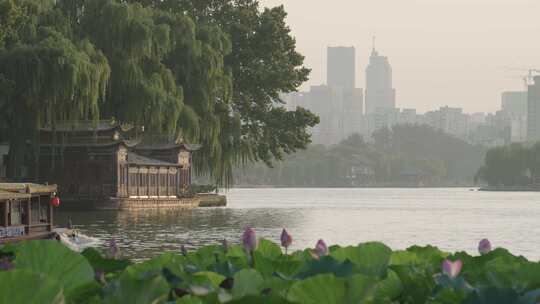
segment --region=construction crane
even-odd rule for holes
[[[528,75],[519,77],[520,78],[524,81],[525,88],[527,89],[529,85],[533,85],[534,83],[534,79],[536,76],[540,76],[540,69],[528,68],[521,68],[505,67],[505,70],[520,71],[526,71]]]

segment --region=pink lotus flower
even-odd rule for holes
[[[443,261],[442,266],[442,272],[448,276],[453,279],[457,277],[461,271],[462,267],[462,262],[463,261],[459,260],[453,262],[447,259]]]
[[[490,241],[487,239],[483,239],[479,242],[478,249],[479,253],[482,255],[489,253],[492,249],[492,247]]]
[[[327,246],[323,240],[321,238],[317,243],[315,247],[315,254],[319,257],[325,256],[328,255],[329,251]]]
[[[288,233],[286,229],[283,229],[282,233],[281,234],[280,241],[281,239],[281,245],[287,250],[290,245],[291,245],[293,240],[291,235]]]
[[[258,243],[255,231],[254,229],[247,227],[249,228],[246,228],[243,234],[243,243],[244,247],[247,252],[251,253],[256,250]]]

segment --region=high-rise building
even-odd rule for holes
[[[343,89],[340,87],[336,88],[324,85],[312,86],[309,93],[310,109],[319,116],[320,122],[313,130],[313,142],[316,144],[332,145],[338,143],[344,139],[343,116]]]
[[[532,84],[528,86],[527,102],[528,106],[527,113],[527,140],[530,142],[535,142],[540,141],[540,76],[535,76]]]
[[[387,57],[380,55],[373,45],[373,49],[369,60],[369,64],[366,70],[366,95],[365,99],[366,109],[365,113],[368,114],[375,113],[378,108],[385,110],[394,110],[396,105],[395,98],[395,90],[392,83],[392,70]]]
[[[505,131],[506,138],[505,139],[507,143],[523,142],[527,140],[527,91],[509,91],[507,92],[503,92],[501,96],[501,109],[500,113],[501,119],[501,126]]]
[[[508,91],[502,93],[501,98],[501,107],[502,111],[512,117],[519,117],[527,115],[527,92],[523,91]]]
[[[365,132],[363,124],[363,109],[364,105],[363,94],[363,90],[360,88],[356,88],[352,89],[343,89],[343,118],[344,122],[343,124],[345,137],[357,133],[362,134]]]
[[[355,47],[328,47],[327,52],[327,85],[333,87],[341,87],[344,89],[354,89],[356,85],[355,68],[356,64],[355,57]]]

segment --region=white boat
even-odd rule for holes
[[[81,252],[85,249],[91,247],[96,247],[100,244],[100,240],[96,238],[85,235],[81,233],[76,229],[57,228],[53,231],[55,231],[57,239],[69,248],[77,252]]]

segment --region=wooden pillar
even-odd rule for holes
[[[170,167],[167,167],[166,182],[166,189],[167,197],[171,196],[170,195]]]
[[[156,182],[156,186],[157,196],[160,197],[161,195],[161,191],[160,193],[161,187],[161,181],[160,176],[161,178],[161,173],[160,171],[161,167],[158,167],[157,169]]]
[[[4,204],[4,215],[3,213],[4,221],[4,226],[7,227],[8,225],[8,208],[10,207],[9,205],[9,201],[5,201]]]
[[[180,196],[180,189],[181,175],[181,171],[182,171],[180,167],[177,168],[176,179],[176,195],[177,197]]]
[[[130,192],[130,178],[129,165],[125,165],[126,169],[125,169],[127,173],[126,178],[126,187],[127,195],[125,196],[130,197],[131,193]]]
[[[53,229],[53,208],[50,203],[47,203],[48,208],[49,212],[49,231],[52,231]]]
[[[26,213],[27,217],[27,221],[26,225],[28,226],[28,230],[27,232],[29,235],[32,221],[31,217],[32,218],[31,210],[32,198],[30,198],[27,202],[27,211]]]
[[[137,167],[136,172],[136,176],[137,192],[137,196],[140,197],[140,189],[142,176],[140,172],[139,167]]]

